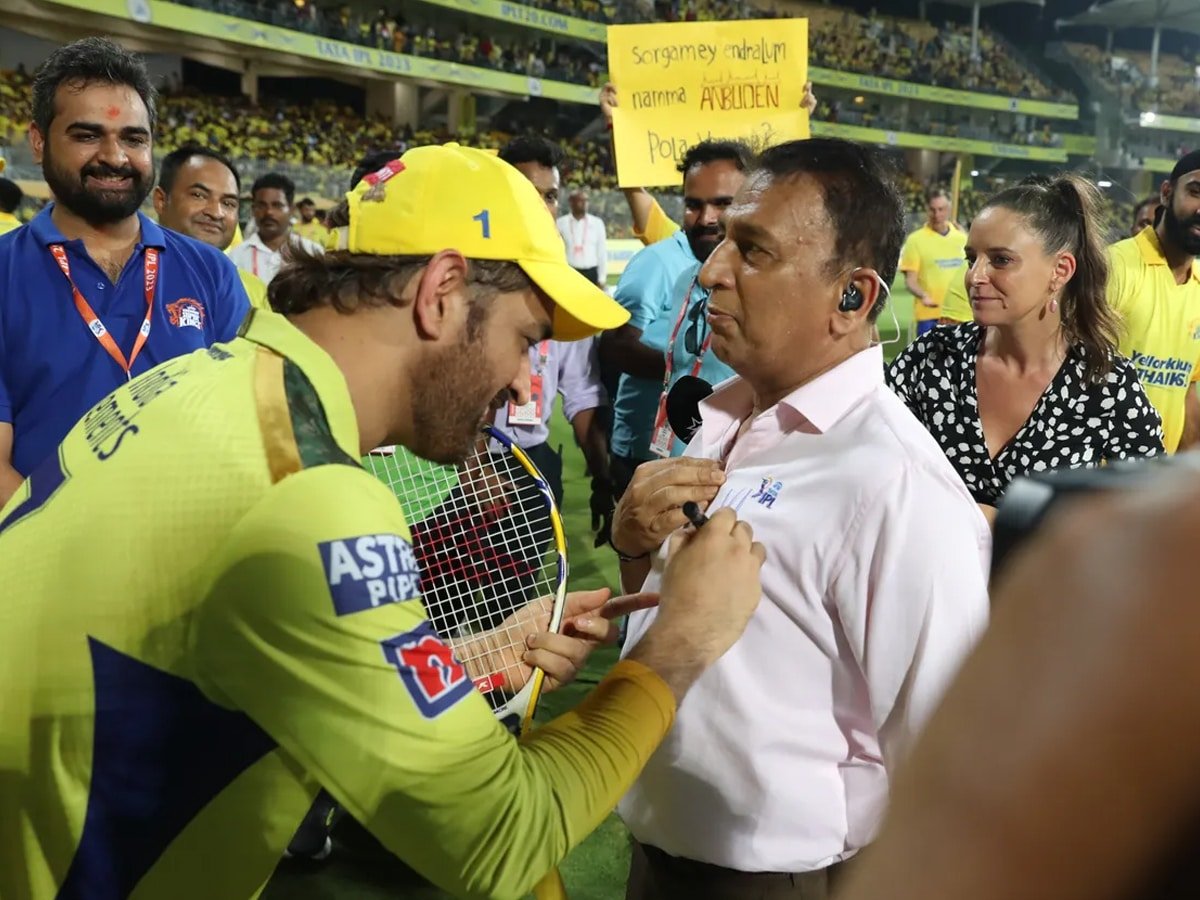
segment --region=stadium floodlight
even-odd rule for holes
[[[1147,126],[1154,123],[1156,121],[1157,117],[1156,113],[1152,111],[1142,112],[1139,118],[1141,126]]]
[[[1103,189],[1111,188],[1113,184],[1110,180],[1101,180],[1097,182],[1097,186]]]
[[[978,177],[980,174],[979,170],[974,170],[974,169],[970,171],[971,178],[972,177]]]

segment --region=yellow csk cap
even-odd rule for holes
[[[553,337],[563,341],[578,340],[627,323],[630,313],[567,263],[563,241],[537,190],[521,173],[491,152],[450,144],[413,148],[378,171],[368,175],[348,195],[349,225],[333,230],[326,243],[328,249],[367,254],[429,256],[451,248],[469,259],[512,261],[554,302]]]

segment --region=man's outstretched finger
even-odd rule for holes
[[[606,603],[600,613],[605,619],[619,618],[633,612],[656,607],[659,603],[660,595],[656,592],[642,592],[634,594],[629,594],[613,598]]]

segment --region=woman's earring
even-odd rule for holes
[[[1051,301],[1049,305],[1050,310],[1053,314],[1058,312],[1058,299],[1054,297]]]

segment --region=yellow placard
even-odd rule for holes
[[[608,33],[609,65],[620,103],[614,111],[614,144],[621,187],[680,185],[682,178],[675,166],[690,146],[709,139],[743,139],[758,151],[783,141],[809,137],[808,115],[801,107],[807,72],[807,19],[766,20],[609,26]]]

